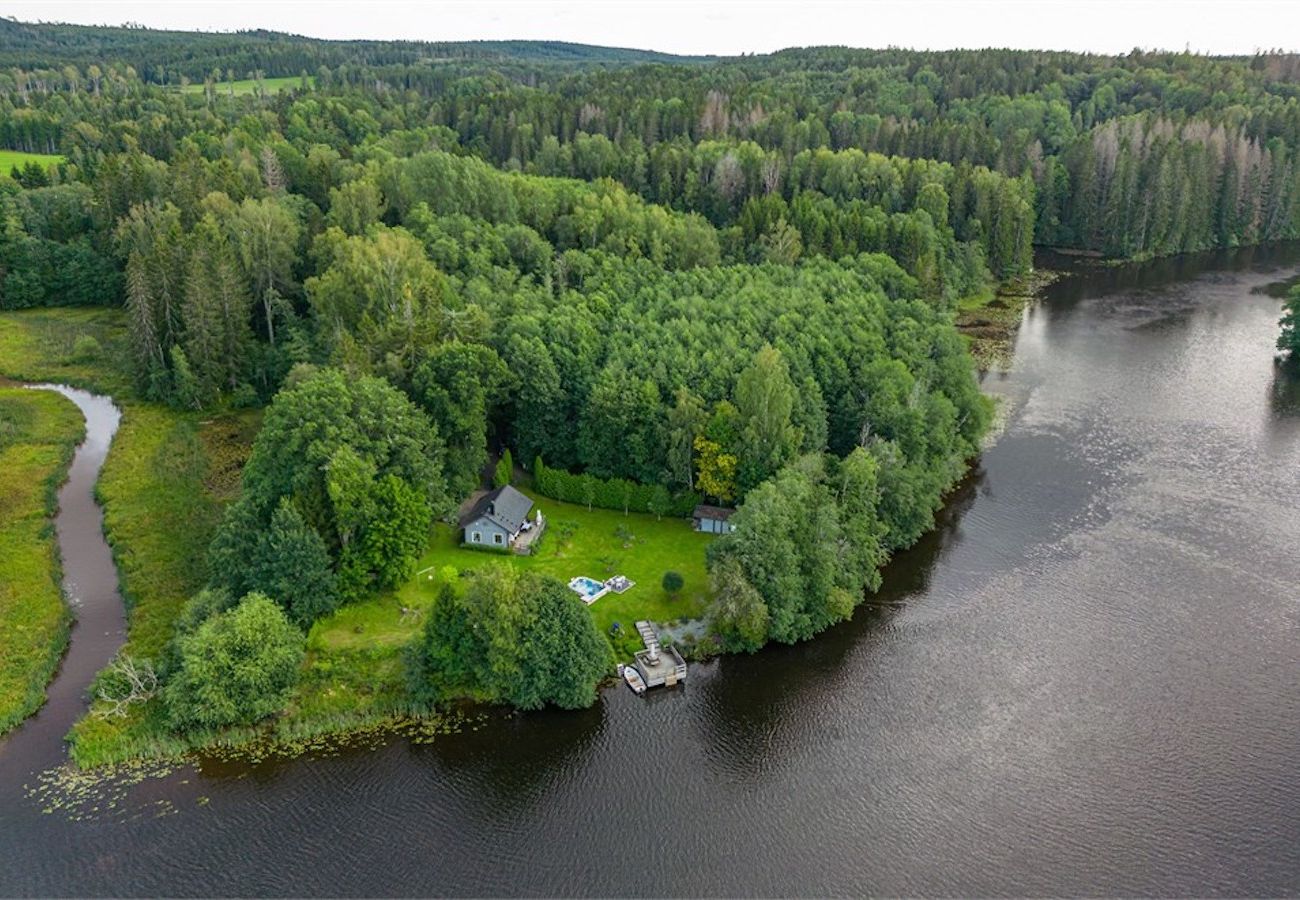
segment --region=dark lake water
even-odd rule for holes
[[[1280,302],[1252,289],[1300,271],[1300,250],[1294,247],[1082,274],[1060,283],[1024,318],[1012,371],[985,386],[1003,399],[1007,426],[942,514],[940,529],[892,564],[878,605],[808,644],[694,666],[686,688],[645,698],[610,689],[590,711],[489,718],[477,729],[422,745],[396,738],[371,748],[263,765],[208,762],[53,810],[39,773],[57,763],[46,722],[69,711],[57,702],[0,748],[0,892],[11,894],[1197,894],[1275,895],[1300,893],[1300,401],[1271,362]]]

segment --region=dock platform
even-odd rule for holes
[[[634,654],[635,666],[648,687],[663,686],[673,686],[686,680],[687,666],[679,652],[673,647],[664,648],[660,645],[657,633],[649,621],[636,621],[636,628],[646,648]]]

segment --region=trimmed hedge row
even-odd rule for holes
[[[624,479],[602,479],[590,474],[574,474],[562,469],[549,468],[538,455],[534,463],[534,490],[543,496],[570,503],[615,510],[623,510],[679,518],[689,516],[702,499],[698,493],[687,492],[673,496],[664,486],[655,484],[640,484]]]

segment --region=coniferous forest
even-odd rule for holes
[[[178,410],[266,409],[234,502],[210,547],[208,586],[186,606],[160,670],[173,728],[242,724],[278,707],[256,691],[213,704],[204,649],[262,631],[280,692],[292,682],[303,631],[344,604],[409,580],[431,529],[478,487],[492,451],[509,450],[550,494],[588,505],[680,514],[701,501],[736,506],[735,533],[709,546],[710,628],[718,650],[802,640],[851,615],[892,553],[915,542],[977,451],[991,415],[953,317],[959,303],[1031,272],[1036,244],[1121,260],[1300,238],[1300,56],[1224,57],[1135,52],[1120,58],[1057,52],[806,49],[717,60],[529,41],[462,44],[327,42],[261,32],[204,35],[0,22],[0,148],[26,157],[0,176],[0,309],[85,305],[123,308],[135,393]],[[412,661],[414,693],[438,696],[441,676],[472,697],[583,706],[608,662],[605,645],[584,633],[570,677],[535,684],[449,669],[478,620],[508,629],[507,601],[556,606],[568,595],[496,574],[447,599]]]

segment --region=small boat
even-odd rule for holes
[[[637,669],[631,666],[624,666],[622,670],[622,676],[631,689],[637,694],[641,694],[645,692],[646,688],[646,684]]]

